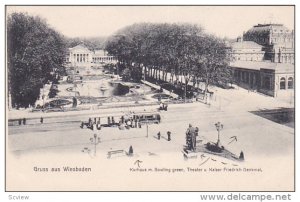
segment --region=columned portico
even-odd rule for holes
[[[94,65],[92,64],[107,63],[116,63],[117,61],[115,57],[107,55],[106,51],[103,50],[91,51],[86,47],[83,45],[79,45],[72,48],[69,48],[69,53],[66,57],[66,60],[71,66],[76,67],[90,67]]]

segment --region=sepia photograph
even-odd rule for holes
[[[5,137],[5,191],[25,191],[160,191],[180,191],[184,192],[197,191],[295,191],[295,5],[216,5],[173,5],[122,5],[77,5],[51,5],[37,6],[5,5],[5,87],[6,122]]]

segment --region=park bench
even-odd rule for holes
[[[126,154],[128,153],[123,150],[112,150],[114,151],[109,151],[107,154],[107,158],[111,158],[112,155],[123,154],[128,155]]]

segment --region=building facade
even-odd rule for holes
[[[284,97],[294,95],[294,64],[274,63],[266,61],[258,62],[236,61],[229,64],[234,70],[234,78],[236,83],[240,86],[244,88],[260,92],[267,95],[275,97]]]
[[[94,64],[107,63],[116,63],[117,61],[115,57],[113,56],[109,56],[105,50],[96,50],[92,56],[92,61]]]
[[[234,81],[240,86],[244,88],[260,92],[273,97],[290,97],[294,96],[294,32],[289,30],[281,24],[259,24],[254,26],[249,30],[243,34],[243,38],[238,38],[237,42],[231,43],[230,51],[231,61],[230,66],[234,71]]]
[[[294,63],[294,31],[287,28],[282,24],[258,24],[253,27],[243,34],[243,41],[252,41],[265,47],[262,49],[265,51],[265,55],[264,60],[270,60],[271,62],[288,63]]]
[[[82,44],[81,44],[71,48],[69,48],[65,58],[65,60],[68,66],[77,67],[90,67],[95,66],[100,64],[111,63],[116,63],[117,61],[115,57],[113,56],[109,56],[105,50],[98,50],[92,51]]]
[[[231,43],[230,46],[231,48],[230,55],[231,53],[230,57],[232,61],[240,61],[238,60],[245,61],[263,61],[265,52],[262,50],[263,48],[264,47],[252,41],[243,41],[241,37],[239,37],[236,42]]]

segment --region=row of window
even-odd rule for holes
[[[293,77],[290,77],[288,78],[287,89],[293,89],[294,88]],[[280,80],[280,89],[286,89],[286,80],[283,76]]]
[[[291,42],[294,40],[291,38],[283,38],[279,37],[281,38],[271,38],[271,42],[273,43],[274,42]]]
[[[288,79],[287,86],[286,88],[286,80],[283,76],[280,80],[280,90],[291,89],[295,88],[294,87],[293,77],[289,77]],[[271,80],[270,77],[265,77],[264,79],[263,88],[270,90],[272,90]]]
[[[258,57],[253,57],[255,58],[251,57],[252,58],[246,57],[233,57],[234,62],[235,60],[250,61],[262,61],[262,58],[259,59]]]
[[[284,32],[285,31],[281,29],[280,32]],[[284,30],[288,33],[290,31],[288,30]],[[277,30],[275,29],[272,31],[277,32]],[[279,31],[279,30],[278,29],[278,31]]]
[[[293,63],[294,61],[294,57],[291,55],[283,55],[285,56],[281,56],[281,58],[280,58],[282,63]]]

